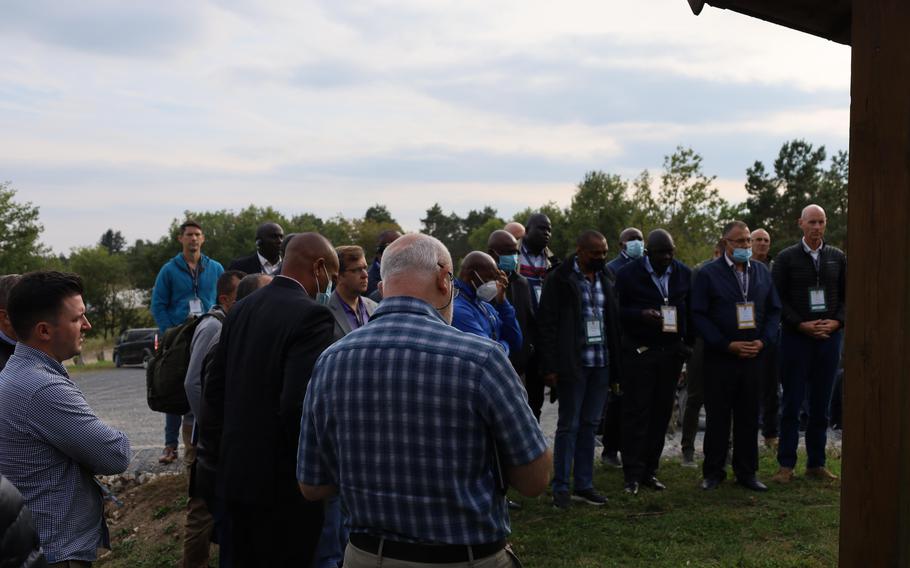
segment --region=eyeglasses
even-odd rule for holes
[[[734,240],[725,238],[725,240],[736,245],[748,245],[752,243],[752,239],[750,238],[745,238]]]
[[[454,286],[454,274],[450,271],[446,271],[447,278],[450,283],[453,287],[453,299],[459,296],[460,292],[458,287]],[[445,266],[441,263],[437,263],[437,266],[445,270]]]

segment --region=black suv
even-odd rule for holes
[[[145,368],[149,360],[158,348],[158,328],[152,328],[126,329],[117,340],[113,350],[113,359],[116,367],[132,364],[140,364]]]

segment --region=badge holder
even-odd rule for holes
[[[199,316],[203,314],[202,301],[198,298],[194,298],[189,301],[189,313],[194,316]]]
[[[810,311],[814,313],[827,312],[825,289],[821,287],[814,287],[809,289],[809,299]]]
[[[737,325],[739,330],[756,329],[754,302],[741,302],[736,304],[737,320]]]
[[[662,326],[662,331],[666,333],[678,333],[678,327],[677,310],[676,306],[666,305],[661,306]]]
[[[586,345],[600,345],[604,343],[603,330],[603,323],[601,318],[595,317],[585,319],[586,341]]]

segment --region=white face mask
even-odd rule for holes
[[[477,297],[484,301],[489,302],[493,300],[498,295],[498,287],[496,281],[489,281],[476,288]]]

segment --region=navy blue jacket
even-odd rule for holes
[[[648,271],[644,257],[626,263],[616,275],[615,288],[619,304],[624,347],[655,346],[664,346],[678,343],[681,339],[691,346],[694,342],[694,333],[690,310],[691,270],[678,260],[673,260],[668,284],[669,304],[677,308],[678,333],[666,333],[662,331],[662,326],[645,320],[641,312],[646,309],[660,310],[663,298]]]
[[[755,304],[756,329],[738,330],[736,304],[744,301],[739,282],[725,258],[721,257],[704,265],[697,274],[691,300],[694,322],[708,349],[726,352],[731,341],[750,341],[759,339],[766,345],[777,343],[781,312],[781,303],[772,282],[770,271],[763,263],[751,262],[748,267],[749,285],[747,299]]]
[[[615,278],[621,268],[622,268],[635,260],[621,253],[606,265],[608,274],[615,280]]]

